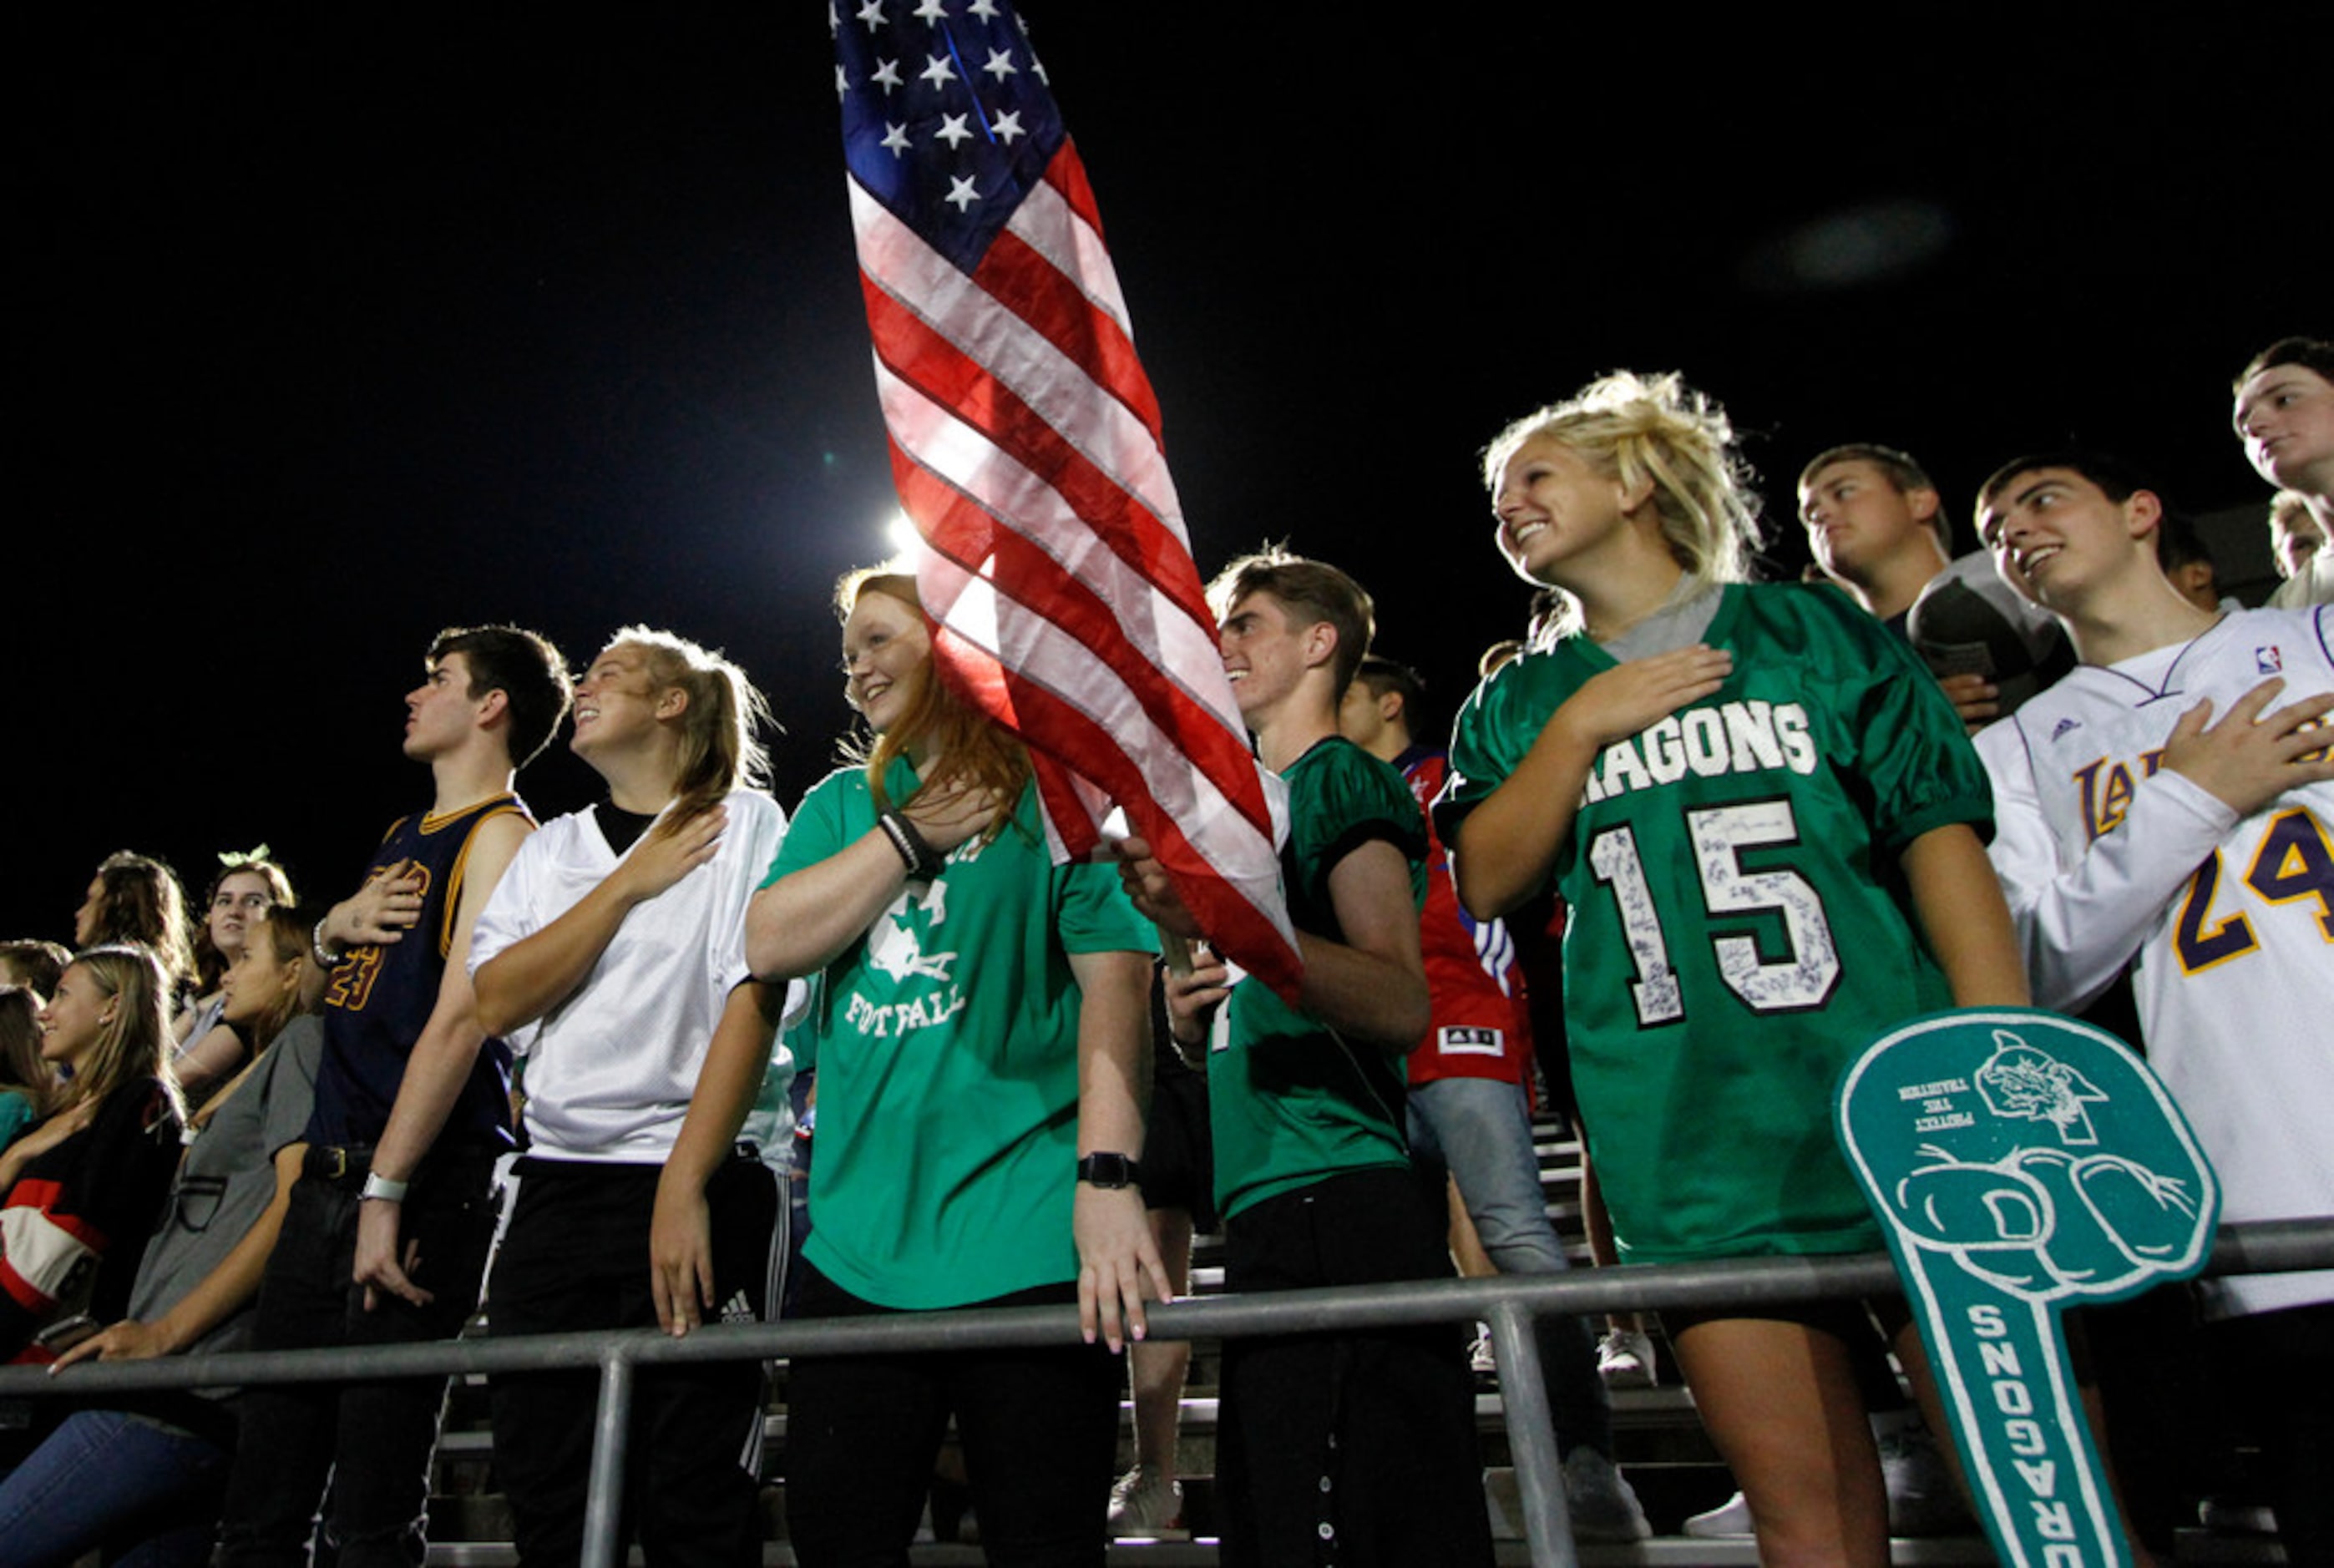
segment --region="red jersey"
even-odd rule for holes
[[[1422,918],[1422,948],[1431,999],[1432,1023],[1427,1037],[1408,1057],[1408,1082],[1417,1084],[1449,1077],[1475,1077],[1527,1082],[1531,1057],[1531,1041],[1515,945],[1502,921],[1476,922],[1460,904],[1452,875],[1449,851],[1434,830],[1429,813],[1428,891]],[[1442,789],[1449,767],[1445,752],[1415,746],[1394,762],[1423,809]]]

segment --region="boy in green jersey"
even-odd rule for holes
[[[1430,1008],[1418,938],[1426,849],[1423,818],[1400,774],[1338,735],[1337,705],[1369,645],[1370,597],[1336,568],[1281,553],[1237,561],[1211,586],[1225,668],[1262,762],[1288,784],[1290,821],[1281,867],[1305,974],[1295,1006],[1199,947],[1191,972],[1169,976],[1171,1025],[1180,1044],[1207,1044],[1219,1208],[1226,1219],[1228,1287],[1240,1293],[1447,1275],[1441,1201],[1416,1180],[1404,1139],[1403,1057],[1426,1033]],[[1219,1457],[1220,1512],[1226,1563],[1307,1562],[1330,1550],[1354,1561],[1490,1563],[1491,1551],[1479,1486],[1471,1390],[1455,1327],[1238,1341],[1225,1348]],[[1129,840],[1124,877],[1138,907],[1163,928],[1202,942],[1205,937],[1140,840]]]

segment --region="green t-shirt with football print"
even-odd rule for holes
[[[788,1038],[817,1072],[817,1128],[809,1195],[814,1227],[805,1256],[844,1291],[863,1300],[902,1310],[953,1307],[1077,1277],[1071,1219],[1076,1155],[1080,995],[1069,965],[1071,954],[1156,950],[1156,933],[1126,899],[1112,865],[1051,863],[1033,786],[994,841],[960,845],[931,884],[911,883],[862,937],[815,977],[811,1007]],[[765,885],[827,859],[877,828],[878,811],[863,770],[844,770],[822,780],[801,802]],[[905,801],[917,786],[913,769],[901,762],[885,778],[892,801]]]

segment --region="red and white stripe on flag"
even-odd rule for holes
[[[1293,997],[1301,971],[1281,892],[1272,811],[1218,652],[1216,634],[1163,456],[1157,405],[1137,356],[1085,171],[1066,138],[972,273],[964,272],[854,182],[852,206],[879,385],[900,495],[927,545],[918,578],[941,669],[953,686],[1029,746],[1057,854],[1092,855],[1113,803],[1153,849],[1217,948],[1282,995]]]

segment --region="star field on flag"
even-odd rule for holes
[[[1114,803],[1152,846],[1218,949],[1287,996],[1302,972],[1282,900],[1268,783],[1249,752],[1163,455],[1159,409],[1140,361],[1086,176],[1018,14],[1003,0],[839,0],[829,6],[858,256],[897,488],[924,543],[917,574],[944,679],[1027,744],[1057,853],[1091,855]]]

